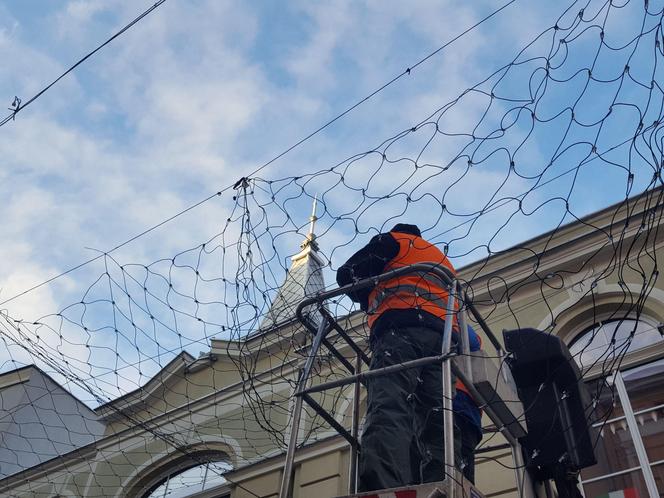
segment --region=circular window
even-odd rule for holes
[[[664,339],[656,326],[646,322],[629,319],[603,322],[596,324],[577,335],[569,345],[570,352],[582,368],[586,368],[612,360],[629,352],[637,350],[663,340]]]

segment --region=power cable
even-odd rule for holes
[[[366,96],[295,143],[271,159],[264,163],[245,177],[198,202],[186,208],[163,221],[141,232],[104,253],[109,254],[158,228],[189,211],[235,187],[247,178],[250,178],[324,130],[337,121],[373,97],[405,76],[453,43],[517,1],[511,0],[445,43]],[[13,296],[0,302],[0,306],[10,302],[57,279],[93,262],[101,258],[104,254],[100,254],[64,271]],[[102,47],[102,45],[82,59],[47,87],[1,122],[0,126],[13,119],[15,114],[32,102],[65,75]],[[121,31],[108,40],[104,45],[108,43],[165,1],[161,0],[154,5]]]
[[[182,210],[170,217],[134,236],[117,245],[108,251],[104,252],[62,272],[11,297],[1,302],[0,305],[1,306],[43,286],[59,278],[77,270],[117,250],[139,238],[155,230],[176,218],[192,210],[213,198],[221,195],[224,190],[213,194],[202,200]]]
[[[107,45],[120,36],[155,10],[167,0],[159,0],[146,10],[105,41],[100,45],[80,59],[54,80],[23,104],[19,97],[15,95],[11,108],[11,113],[0,121],[0,127],[15,119],[16,115],[40,97],[56,84],[80,65]]]

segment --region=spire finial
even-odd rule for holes
[[[315,223],[318,219],[316,215],[317,207],[317,195],[314,197],[312,213],[309,219],[310,222],[309,231],[304,240],[300,246],[304,250],[308,248],[314,251],[318,251],[318,246],[316,242],[316,236],[314,232],[315,228]]]
[[[316,215],[317,207],[317,193],[314,198],[313,204],[312,213],[310,217],[310,222],[309,235],[312,236],[314,235],[315,223],[318,219]]]

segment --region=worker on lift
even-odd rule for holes
[[[367,381],[368,400],[359,465],[359,491],[369,491],[425,482],[444,480],[443,405],[443,393],[440,364],[433,364],[372,378]],[[448,293],[445,283],[431,272],[418,272],[380,282],[372,288],[350,290],[347,295],[367,313],[370,330],[371,369],[377,369],[425,357],[435,356],[441,353],[445,320],[457,318],[445,316]],[[337,272],[337,283],[342,286],[395,269],[419,263],[432,263],[445,267],[454,275],[455,269],[442,251],[422,238],[419,228],[415,225],[397,224],[390,232],[377,235],[364,247],[354,254]]]

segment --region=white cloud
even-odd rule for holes
[[[359,24],[356,13],[351,11],[351,5],[346,1],[331,3],[305,3],[300,5],[302,12],[310,18],[312,24],[307,26],[308,42],[290,52],[285,64],[288,69],[297,79],[300,88],[312,88],[319,92],[334,86],[339,76],[333,68],[335,51],[339,48],[340,41],[345,37],[350,35],[349,31]]]
[[[1,299],[96,254],[83,248],[105,250],[238,179],[496,8],[492,3],[374,1],[362,4],[350,2],[290,4],[266,16],[260,4],[200,0],[193,2],[168,2],[103,50],[0,131],[2,216],[5,239],[0,245],[0,275]],[[261,172],[261,177],[276,178],[329,168],[349,155],[369,149],[396,132],[410,127],[512,58],[515,50],[553,19],[549,13],[557,8],[541,2],[520,6],[517,15],[513,6],[454,44],[282,160]],[[9,19],[0,28],[0,54],[7,66],[0,78],[0,96],[29,95],[62,71],[68,64],[150,4],[73,0],[40,18],[56,22],[37,38],[29,18]],[[221,230],[234,204],[231,191],[113,254],[120,263],[153,261],[192,247]],[[278,253],[270,265],[279,281],[288,255],[296,251],[301,237],[286,232],[306,222],[311,202],[294,183],[276,193],[276,202],[267,207],[274,234],[285,233],[275,241]],[[76,301],[104,270],[97,263],[6,306],[13,316],[27,319]],[[461,215],[479,210],[501,184],[506,160],[496,157],[476,166],[446,195],[445,202]],[[338,184],[338,175],[326,174],[306,185],[306,195],[322,194],[330,214],[358,218],[355,206],[366,207],[364,195]],[[369,174],[378,159],[372,157],[348,170],[346,182],[358,188],[368,185],[373,195],[384,195],[411,173],[403,163],[384,168],[369,182]],[[447,111],[439,124],[442,131],[472,133],[487,104],[487,98],[469,94]],[[462,165],[456,166],[418,186],[433,170],[419,170],[399,191],[441,195],[461,175]],[[487,242],[514,209],[511,205],[482,219],[457,245],[459,254]],[[346,255],[359,245],[351,221],[340,221],[320,241],[326,254],[350,240],[350,246],[334,251],[334,259]],[[445,165],[469,139],[437,136],[419,161]],[[360,231],[378,227],[402,208],[403,196],[393,202],[382,202],[359,217]],[[501,247],[537,232],[542,217],[516,218],[495,245]],[[424,128],[389,148],[389,159],[414,158],[423,147],[430,129]],[[423,224],[433,224],[438,210],[429,197],[411,205],[403,217],[423,218]],[[550,150],[532,146],[518,158],[525,167],[541,169]],[[73,326],[70,342],[112,348],[112,339],[92,340]],[[520,194],[532,184],[513,176],[498,197]],[[525,134],[515,128],[507,137],[488,146],[514,149]],[[495,103],[486,118],[494,128],[510,105]],[[432,232],[444,231],[460,219],[447,213]],[[229,246],[237,241],[240,221],[234,222],[223,243]],[[192,339],[213,333],[185,326]],[[164,343],[176,347],[177,334],[165,332]],[[233,275],[238,261],[227,262],[225,277]],[[321,231],[335,221],[328,216],[318,223]],[[276,48],[266,32],[281,34]],[[101,311],[90,320],[111,321]],[[122,361],[137,359],[125,348]],[[135,370],[131,382],[123,381],[123,389],[138,381]],[[260,241],[270,252],[270,235]],[[216,252],[208,260],[217,263],[222,259]],[[251,213],[258,218],[262,211],[255,205]],[[289,220],[276,203],[288,210]],[[271,192],[261,198],[268,204]],[[96,357],[90,363],[106,364]]]

